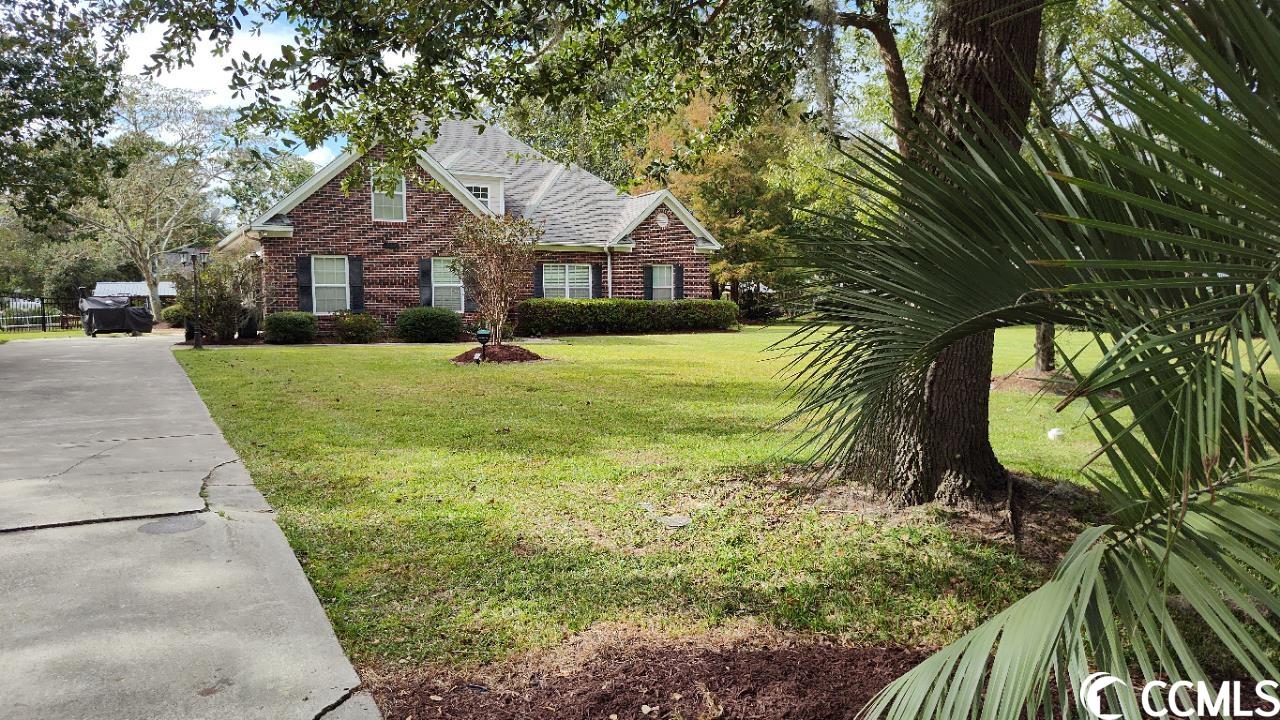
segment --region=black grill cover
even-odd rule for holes
[[[99,333],[150,333],[154,322],[151,312],[144,308],[130,306],[130,298],[126,296],[92,296],[79,299],[84,330],[87,335],[95,335]]]

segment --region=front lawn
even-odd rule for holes
[[[553,361],[520,365],[459,367],[448,362],[462,346],[249,347],[176,354],[269,500],[348,650],[359,664],[424,661],[466,668],[551,645],[600,621],[619,621],[673,633],[752,623],[788,631],[815,631],[855,643],[934,644],[947,642],[1039,581],[1046,569],[1017,557],[1006,545],[955,534],[933,513],[905,522],[876,522],[852,513],[821,512],[810,492],[778,479],[795,461],[787,448],[795,429],[773,425],[786,411],[780,360],[761,351],[787,331],[751,328],[740,333],[581,338],[530,347]],[[1053,400],[1010,391],[993,397],[993,437],[999,454],[1016,470],[1067,479],[1094,446],[1075,415],[1054,416]],[[1031,354],[1031,333],[1018,330],[1001,334],[996,373],[1008,372]],[[686,514],[692,524],[668,530],[658,518]],[[1044,439],[1050,426],[1068,431],[1062,442]]]
[[[78,337],[86,337],[83,331],[79,329],[72,329],[64,330],[58,329],[41,332],[42,331],[0,331],[0,343],[16,340],[29,340],[59,338]]]

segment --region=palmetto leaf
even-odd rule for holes
[[[1280,352],[1276,315],[1280,286],[1280,4],[1277,0],[1133,1],[1134,10],[1196,62],[1203,78],[1174,77],[1132,48],[1127,59],[1100,69],[1096,91],[1111,107],[1076,131],[1016,150],[975,137],[960,147],[929,147],[921,163],[872,140],[858,141],[853,157],[861,173],[842,177],[854,202],[846,211],[817,219],[800,244],[823,284],[813,324],[795,335],[797,415],[811,422],[811,450],[836,462],[851,461],[886,417],[903,411],[934,357],[961,337],[1003,326],[1047,321],[1071,323],[1091,331],[1106,353],[1097,367],[1075,373],[1078,387],[1063,403],[1083,399],[1092,405],[1092,426],[1112,473],[1086,471],[1106,508],[1106,522],[1083,533],[1046,584],[890,685],[867,709],[868,715],[900,718],[1078,717],[1075,689],[1091,672],[1204,680],[1206,671],[1183,630],[1192,616],[1254,677],[1279,675],[1261,640],[1280,641],[1274,619],[1280,611],[1280,399],[1266,376]],[[1113,707],[1139,717],[1132,693],[1112,693]]]

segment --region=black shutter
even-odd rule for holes
[[[418,262],[418,281],[420,297],[420,306],[426,307],[432,305],[432,262],[430,258],[421,258]]]
[[[538,298],[544,297],[543,288],[543,263],[537,263],[534,268],[533,289],[533,297]]]
[[[673,265],[673,295],[674,299],[684,299],[684,274],[682,265]]]
[[[592,298],[601,298],[606,297],[604,285],[604,270],[603,265],[599,263],[591,264],[592,278]]]
[[[350,300],[350,311],[355,312],[363,312],[364,308],[363,258],[359,256],[348,256],[348,280]]]
[[[305,312],[313,312],[312,280],[312,261],[310,255],[301,255],[296,258],[297,290],[298,310]]]
[[[653,266],[645,266],[643,269],[643,282],[644,300],[653,300]]]

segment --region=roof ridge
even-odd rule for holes
[[[561,164],[556,164],[551,172],[547,174],[542,183],[527,204],[524,211],[524,215],[528,217],[532,216],[533,212],[549,192],[552,187],[563,173],[565,166]]]

